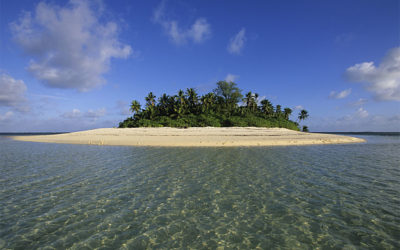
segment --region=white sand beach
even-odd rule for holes
[[[299,132],[282,128],[231,127],[217,128],[213,127],[173,128],[162,127],[164,128],[104,128],[63,134],[24,136],[14,136],[13,139],[23,141],[76,144],[111,145],[136,146],[194,146],[198,147],[217,146],[273,146],[296,145],[335,144],[365,142],[365,140],[353,137],[329,134]]]

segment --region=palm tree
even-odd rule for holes
[[[162,115],[168,115],[168,113],[169,99],[170,99],[168,95],[164,93],[159,99],[159,108],[161,112]]]
[[[202,112],[207,112],[212,108],[215,103],[215,94],[212,92],[202,96],[201,99],[201,108]]]
[[[216,107],[218,99],[216,95],[212,92],[211,92],[207,94],[208,98],[209,108],[211,110],[216,110]]]
[[[155,105],[155,100],[156,96],[152,94],[154,93],[150,92],[147,97],[145,97],[146,102],[146,106],[150,106],[154,107]]]
[[[186,92],[186,96],[187,95],[190,108],[190,110],[192,113],[196,111],[196,106],[198,102],[198,96],[194,88],[188,88]]]
[[[200,99],[201,105],[201,112],[204,113],[208,111],[209,107],[210,99],[208,95],[203,95],[203,97],[202,95]]]
[[[178,118],[182,117],[185,112],[184,108],[183,107],[180,103],[175,103],[174,108],[174,115],[173,113],[172,117],[176,117]]]
[[[259,94],[257,93],[255,93],[253,97],[252,110],[254,112],[257,110],[258,106],[258,100]]]
[[[276,116],[279,117],[282,115],[281,106],[282,105],[277,105],[275,111]]]
[[[179,90],[178,93],[178,101],[180,108],[184,111],[186,107],[186,98],[185,94],[183,90]]]
[[[240,124],[250,124],[252,117],[266,119],[266,123],[270,120],[271,124],[275,123],[275,119],[283,126],[293,127],[294,124],[301,130],[299,123],[288,120],[293,112],[289,107],[282,110],[282,105],[273,106],[271,102],[266,99],[259,101],[259,95],[256,93],[248,92],[244,99],[239,88],[232,82],[228,83],[224,81],[217,82],[217,88],[212,92],[204,95],[200,97],[194,88],[188,88],[185,92],[181,90],[175,95],[170,96],[166,94],[157,99],[155,95],[151,92],[145,97],[145,106],[142,110],[140,103],[134,99],[131,103],[130,109],[134,114],[118,125],[122,127],[155,126],[174,126],[173,120],[178,120],[178,125],[182,122],[203,126],[209,123],[224,125],[227,117],[237,119]],[[299,122],[306,119],[309,113],[305,110],[301,110],[298,117]],[[243,101],[242,106],[238,106],[239,101]],[[303,126],[304,131],[308,130],[307,126]],[[196,115],[201,115],[201,119],[197,119]],[[228,125],[234,125],[230,123]]]
[[[171,102],[173,109],[174,114],[172,116],[180,118],[178,117],[181,117],[186,113],[186,107],[187,105],[186,98],[185,94],[183,90],[179,90],[178,93],[178,95],[175,95],[172,102]]]
[[[247,103],[246,104],[247,109],[253,112],[255,112],[257,110],[258,106],[258,100],[259,94],[257,93],[248,92],[243,100]]]
[[[176,105],[177,107],[176,101],[176,97],[174,96],[169,96],[168,101],[168,114],[171,118],[174,114],[174,111]]]
[[[269,100],[265,99],[261,101],[261,108],[265,115],[266,114],[267,116],[271,116],[273,113],[273,106],[271,102]]]
[[[146,98],[145,96],[146,104],[146,108],[143,115],[149,119],[152,119],[156,113],[157,110],[155,106],[155,99],[156,97],[151,91]]]
[[[253,99],[253,95],[252,92],[248,92],[246,95],[246,98],[245,96],[244,101],[246,102],[246,106],[249,110],[251,108]]]
[[[308,116],[308,111],[307,111],[303,109],[304,110],[301,110],[298,116],[299,123],[301,120],[303,120],[307,119],[309,115]]]
[[[131,102],[130,111],[134,113],[134,114],[139,112],[141,108],[141,106],[139,102],[135,100],[134,100]]]
[[[290,114],[291,116],[292,110],[289,108],[285,108],[284,111],[284,116],[286,120],[289,120]]]

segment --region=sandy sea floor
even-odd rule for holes
[[[21,141],[25,141],[55,143],[82,144],[107,145],[134,146],[229,146],[274,146],[297,145],[331,144],[352,143],[356,143],[365,142],[365,140],[353,137],[329,134],[299,132],[282,128],[233,127],[225,128],[204,127],[182,128],[165,128],[105,128],[76,132],[63,134],[45,135],[21,136],[14,136],[13,139]]]

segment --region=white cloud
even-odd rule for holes
[[[126,58],[131,54],[132,50],[130,46],[121,43],[118,39],[118,25],[114,22],[101,22],[101,11],[90,5],[89,1],[71,0],[67,6],[63,7],[40,2],[33,13],[27,12],[16,22],[10,24],[14,38],[28,56],[32,58],[29,64],[28,69],[36,78],[44,82],[47,86],[57,88],[69,88],[86,91],[106,83],[102,75],[108,71],[111,58]]]
[[[17,116],[14,112],[14,114],[2,122],[0,120],[0,131],[5,132],[69,132],[100,128],[118,126],[119,121],[114,119],[110,120],[100,118],[96,119],[83,118],[67,119],[59,116],[53,117],[40,117],[29,115],[21,115]]]
[[[6,112],[4,115],[2,115],[0,113],[0,122],[4,122],[7,121],[13,116],[13,112],[11,111]]]
[[[74,109],[71,111],[61,114],[61,117],[69,119],[85,118],[96,119],[101,117],[105,115],[106,113],[106,109],[104,108],[100,108],[102,109],[94,110],[90,109],[86,112],[83,112],[78,109]]]
[[[43,100],[50,100],[48,99],[55,100],[70,100],[69,98],[62,96],[57,95],[53,95],[41,94],[29,93],[29,96],[41,98]]]
[[[365,118],[369,116],[369,113],[361,107],[356,111],[356,114],[355,112],[354,117],[359,118]]]
[[[191,28],[188,32],[189,35],[188,36],[192,38],[194,42],[199,43],[200,43],[207,39],[210,34],[211,31],[210,26],[206,20],[207,19],[202,18],[198,18],[195,22],[191,27]]]
[[[172,42],[178,45],[187,43],[188,41],[192,41],[195,43],[201,43],[208,39],[211,34],[211,30],[210,25],[205,18],[198,18],[190,27],[185,29],[180,27],[178,21],[168,19],[165,14],[165,1],[162,1],[155,10],[153,14],[153,21],[161,25],[166,33],[170,38]]]
[[[343,123],[348,122],[352,122],[364,120],[369,116],[369,113],[363,108],[361,107],[357,109],[353,114],[349,114],[342,117],[338,118],[336,122],[341,122]]]
[[[350,105],[355,106],[361,106],[367,103],[368,101],[367,99],[361,98],[356,101],[357,102],[350,103]]]
[[[298,105],[294,107],[294,110],[301,110],[305,108],[301,105]]]
[[[72,111],[66,112],[61,115],[62,117],[70,119],[78,118],[82,117],[82,112],[78,109],[73,109]]]
[[[234,82],[239,79],[239,76],[238,75],[234,75],[229,73],[229,75],[228,73],[225,79],[226,82]]]
[[[267,99],[267,96],[263,95],[263,96],[258,97],[257,101],[257,105],[260,106],[262,105],[261,102],[266,99]]]
[[[366,110],[362,109],[358,109],[352,114],[347,115],[340,117],[312,117],[307,122],[312,131],[339,131],[343,132],[356,131],[376,131],[383,132],[387,131],[394,132],[400,132],[400,114],[395,114],[390,116],[369,114]]]
[[[231,38],[227,48],[228,52],[232,54],[240,54],[246,40],[245,31],[246,33],[245,28],[242,28],[235,36]]]
[[[27,101],[25,98],[25,93],[27,89],[25,83],[21,80],[17,80],[12,77],[4,73],[0,75],[0,107],[2,106],[14,108],[16,110],[21,112],[25,112],[29,110],[29,106],[27,105]]]
[[[106,109],[104,108],[100,108],[102,109],[94,110],[89,109],[84,115],[85,117],[92,118],[96,118],[94,119],[104,116],[106,113]]]
[[[351,89],[347,89],[340,92],[332,91],[331,90],[329,97],[335,99],[342,99],[346,97],[351,93]]]
[[[398,48],[391,49],[382,60],[380,66],[375,66],[373,62],[365,62],[357,64],[348,68],[347,69],[345,74],[348,80],[352,82],[359,82],[363,83],[367,90],[374,94],[375,98],[382,101],[400,101],[400,47],[396,47]]]

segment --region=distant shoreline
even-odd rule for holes
[[[41,135],[47,135],[62,134],[71,133],[69,132],[0,132],[0,136],[23,136],[28,135],[26,136]]]
[[[370,132],[366,131],[364,132],[314,132],[317,133],[332,134],[336,134],[353,135],[366,135],[383,136],[400,136],[400,132]],[[312,133],[314,133],[313,131]]]
[[[14,140],[23,141],[54,143],[79,144],[100,145],[131,146],[199,147],[214,147],[257,146],[277,146],[300,145],[336,144],[349,143],[360,143],[366,141],[359,138],[339,135],[301,132],[282,128],[237,127],[210,127],[176,128],[163,127],[161,128],[105,128],[76,132],[59,134],[43,135],[17,136],[11,136]]]

